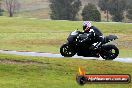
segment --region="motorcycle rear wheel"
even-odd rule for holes
[[[119,53],[119,49],[114,45],[110,44],[108,45],[104,45],[101,50],[100,55],[103,59],[107,60],[111,60],[115,59],[118,55]]]

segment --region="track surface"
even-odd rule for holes
[[[24,56],[40,56],[44,57],[57,58],[63,58],[65,57],[61,56],[61,54],[58,54],[46,53],[32,52],[27,52],[13,51],[8,51],[0,50],[0,53],[7,54],[21,55]],[[127,63],[132,63],[132,58],[121,58],[119,57],[113,60],[114,61],[115,61]],[[101,58],[88,57],[84,57],[75,55],[76,56],[70,58],[74,58],[87,59],[100,60],[105,60]]]

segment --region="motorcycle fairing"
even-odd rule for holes
[[[116,39],[118,39],[118,37],[114,35],[108,35],[110,36],[106,36],[104,39],[104,40],[103,44],[107,43]]]

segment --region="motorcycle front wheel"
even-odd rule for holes
[[[71,57],[75,55],[76,53],[76,51],[72,48],[74,47],[72,47],[68,44],[63,44],[60,48],[60,52],[62,56],[67,57]]]

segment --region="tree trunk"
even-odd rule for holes
[[[9,15],[9,17],[13,17],[13,14],[10,10]]]
[[[107,23],[109,20],[109,13],[107,9],[106,11],[107,19]]]

